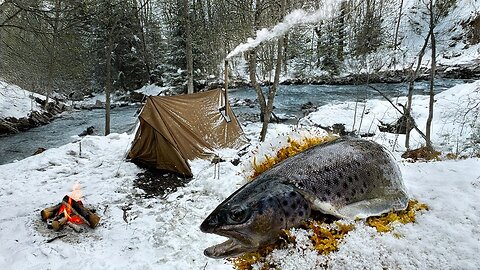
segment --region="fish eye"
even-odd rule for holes
[[[245,209],[237,208],[235,209],[233,209],[229,212],[228,216],[230,220],[236,223],[240,223],[244,221],[247,217],[247,212]]]

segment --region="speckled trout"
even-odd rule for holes
[[[368,140],[352,138],[342,138],[335,141],[313,147],[281,162],[243,186],[225,200],[205,219],[200,228],[203,232],[216,234],[229,238],[226,242],[207,248],[204,253],[207,257],[218,258],[231,257],[275,242],[282,230],[301,225],[315,211],[345,219],[355,219],[378,215],[394,210],[403,210],[407,206],[408,198],[398,165],[392,157],[381,145]]]

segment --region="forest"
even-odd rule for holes
[[[276,59],[281,58],[281,73],[298,82],[334,82],[333,78],[354,74],[370,74],[373,79],[381,71],[397,71],[401,74],[388,74],[384,80],[401,81],[407,76],[406,70],[413,66],[422,46],[413,39],[424,40],[427,36],[430,23],[438,34],[439,55],[445,46],[452,48],[463,42],[465,46],[477,44],[480,39],[478,28],[479,18],[472,15],[451,24],[452,29],[443,29],[443,24],[456,4],[455,0],[434,1],[433,22],[429,20],[429,3],[412,4],[403,0],[377,0],[327,1],[289,0],[283,1],[257,0],[239,2],[210,0],[180,1],[140,0],[127,1],[11,0],[0,4],[0,74],[6,80],[36,92],[46,94],[54,92],[72,97],[108,89],[130,91],[150,83],[175,86],[180,93],[190,87],[197,91],[214,82],[222,79],[224,59],[236,46],[255,36],[257,30],[273,27],[292,11],[302,9],[307,11],[324,10],[325,16],[314,23],[299,25],[284,35],[281,55],[277,55],[278,42],[269,41],[232,59],[230,79],[247,82],[253,78],[246,74],[255,73],[261,83],[272,82]],[[339,5],[328,10],[328,5]],[[453,40],[444,40],[445,34]],[[452,54],[440,58],[456,57]],[[470,6],[475,7],[475,0]]]

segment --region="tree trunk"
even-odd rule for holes
[[[282,63],[282,56],[284,39],[283,36],[279,38],[277,48],[277,57],[275,70],[274,79],[273,83],[269,90],[268,101],[266,109],[264,114],[264,118],[262,128],[260,135],[260,141],[262,142],[265,140],[269,122],[270,120],[273,109],[273,104],[276,93],[279,83],[279,79],[281,71]]]
[[[434,9],[433,0],[430,0],[430,33],[431,55],[431,61],[430,80],[429,103],[429,112],[426,124],[426,145],[428,149],[433,150],[431,139],[431,126],[433,118],[434,96],[434,80],[436,69],[436,43],[434,30],[435,26],[434,19]]]
[[[345,44],[344,46],[345,34],[345,19],[347,11],[347,3],[346,1],[342,1],[340,5],[340,15],[338,21],[339,26],[338,31],[338,37],[337,56],[338,60],[342,62],[344,59],[344,50]]]
[[[260,120],[263,121],[265,113],[266,108],[266,104],[265,97],[260,86],[257,81],[256,77],[257,55],[256,48],[253,48],[249,53],[249,72],[250,82],[255,91],[257,95],[258,102],[260,107]]]
[[[259,84],[258,83],[256,75],[257,63],[257,48],[252,48],[249,52],[249,75],[250,81],[256,93],[260,108],[260,121],[263,121],[265,113],[266,107],[266,102],[265,97]],[[255,8],[254,13],[253,30],[253,35],[257,29],[259,25],[260,18],[262,9],[261,8],[261,0],[255,0]]]
[[[105,106],[105,136],[109,135],[110,133],[110,95],[112,91],[112,81],[111,70],[112,66],[111,61],[111,56],[113,49],[113,36],[112,38],[113,33],[109,33],[108,36],[108,46],[106,52],[106,80],[105,93],[106,97]]]
[[[412,101],[414,87],[414,83],[418,75],[420,70],[423,57],[432,31],[429,32],[424,42],[424,44],[420,51],[418,56],[416,69],[411,74],[409,79],[408,92],[406,109],[405,113],[406,117],[406,131],[405,146],[408,151],[410,148],[410,134],[412,125],[411,121],[412,119],[411,115]],[[413,62],[410,69],[410,71],[413,67]]]
[[[136,7],[140,9],[136,13],[136,17],[139,23],[141,29],[140,30],[140,37],[142,44],[143,57],[145,64],[145,66],[147,73],[149,83],[153,83],[151,79],[150,58],[149,57],[148,48],[146,42],[146,35],[145,33],[148,22],[148,17],[150,16],[149,11],[148,0],[147,1],[147,2],[140,1],[138,4],[136,0],[135,3]]]
[[[277,56],[275,68],[274,80],[272,85],[269,89],[268,101],[266,109],[264,115],[262,129],[260,135],[260,140],[261,142],[265,141],[267,131],[273,109],[273,104],[277,89],[278,89],[280,73],[281,73],[283,55],[284,37],[283,35],[278,39],[277,50]],[[281,6],[281,16],[283,17],[285,13],[286,7],[286,0],[283,0]]]
[[[54,76],[57,59],[56,60],[58,41],[58,35],[60,24],[61,0],[55,0],[55,12],[52,33],[52,43],[50,47],[51,51],[48,68],[48,75],[47,82],[48,82],[46,94],[46,98],[44,106],[45,109],[48,109],[49,100],[54,88],[53,81],[54,83]]]
[[[186,53],[187,75],[187,93],[190,94],[194,92],[193,83],[193,60],[192,45],[192,41],[191,24],[189,12],[189,1],[187,0],[183,0],[183,12],[186,40],[186,49],[185,47]]]
[[[395,51],[397,48],[398,38],[399,26],[400,28],[401,19],[403,11],[403,4],[404,0],[401,0],[400,2],[400,6],[399,10],[398,19],[396,25],[394,37],[394,42],[393,47]]]
[[[283,60],[282,58],[283,66],[283,73],[286,74],[287,74],[288,70],[287,60],[288,58],[288,54],[287,56],[289,49],[289,37],[288,33],[284,35],[283,54]]]

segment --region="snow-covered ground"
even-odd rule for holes
[[[39,104],[33,99],[38,98],[45,100],[46,97],[23,89],[15,85],[9,84],[5,82],[0,80],[0,119],[9,117],[20,118],[27,117],[30,112],[35,111],[41,111],[43,110]]]
[[[231,262],[206,258],[203,254],[204,248],[223,241],[223,237],[204,234],[199,230],[200,223],[219,203],[243,184],[251,169],[252,155],[262,156],[284,144],[288,136],[297,137],[312,131],[310,126],[296,127],[281,124],[271,125],[267,137],[268,142],[260,146],[257,139],[260,128],[258,122],[245,127],[245,133],[253,141],[248,154],[241,157],[241,165],[235,166],[228,161],[237,156],[237,151],[225,149],[218,152],[228,162],[220,163],[220,178],[214,179],[214,166],[208,160],[197,160],[190,162],[195,178],[186,186],[162,198],[145,199],[141,196],[143,191],[134,187],[134,179],[141,170],[135,165],[122,160],[132,136],[127,134],[112,134],[106,137],[88,136],[81,141],[81,155],[79,142],[69,144],[17,162],[0,166],[0,240],[0,269],[232,269]],[[275,259],[282,269],[317,269],[320,264],[332,269],[478,269],[480,261],[480,161],[477,157],[463,160],[423,163],[399,162],[410,196],[430,205],[430,211],[419,214],[416,223],[396,226],[393,233],[379,233],[358,221],[355,229],[343,241],[339,251],[324,257],[306,249],[294,248],[277,252]],[[95,209],[102,219],[98,228],[79,233],[67,228],[57,233],[50,231],[40,219],[40,210],[59,202],[77,182],[82,187],[84,204]],[[438,97],[437,106],[445,106],[443,111],[464,111],[468,103],[463,101],[467,94],[478,100],[479,81],[474,84],[459,86]],[[318,115],[333,115],[342,121],[351,117],[342,115],[343,109],[336,104],[321,107],[317,116],[310,117],[309,121],[319,121]],[[396,115],[385,112],[388,106],[379,101],[368,101],[370,116]],[[415,117],[418,123],[423,123],[426,112],[425,99],[416,97]],[[436,113],[443,116],[442,120],[457,131],[461,122],[455,122],[456,113]],[[378,135],[372,139],[389,147],[391,137]],[[46,244],[52,237],[67,234],[64,238]],[[438,136],[434,138],[435,145],[442,145],[436,140],[444,137]],[[369,126],[373,119],[363,121],[365,126]]]

